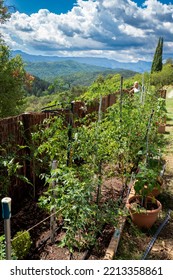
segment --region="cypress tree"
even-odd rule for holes
[[[151,69],[151,73],[156,72],[158,72],[162,70],[162,64],[163,66],[162,61],[163,45],[163,39],[161,36],[158,41],[158,44],[156,48],[153,60]]]

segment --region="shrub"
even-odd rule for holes
[[[3,234],[1,237],[0,235],[0,260],[5,260],[5,246],[4,242],[5,238]]]
[[[29,232],[25,231],[21,231],[17,232],[12,241],[12,247],[18,259],[24,259],[27,255],[28,254],[32,244],[31,238]]]

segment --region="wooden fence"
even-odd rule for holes
[[[38,113],[33,112],[29,113],[25,113],[20,115],[6,118],[0,120],[0,146],[6,148],[0,150],[0,156],[4,157],[5,150],[9,153],[15,153],[19,162],[22,167],[20,169],[20,174],[28,178],[29,181],[34,185],[38,184],[39,179],[35,175],[35,169],[34,162],[31,158],[31,152],[28,146],[31,140],[31,134],[36,124],[40,124],[46,119],[56,115],[61,115],[65,116],[66,123],[73,123],[75,126],[78,122],[78,120],[84,117],[88,114],[98,111],[99,107],[99,100],[96,100],[87,105],[83,102],[77,101],[71,103],[71,108],[67,109],[58,109],[52,110],[46,109],[42,112]],[[12,181],[12,185],[9,190],[9,194],[13,199],[16,203],[25,196],[28,191],[28,184],[19,179],[15,177]],[[105,112],[107,108],[111,106],[116,102],[116,98],[117,94],[111,94],[102,98],[102,112]],[[16,150],[17,145],[25,147],[25,148]],[[0,190],[3,190],[2,182],[0,182]],[[71,122],[73,118],[77,122]],[[0,176],[4,171],[0,170]]]

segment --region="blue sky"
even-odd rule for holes
[[[31,1],[23,0],[7,0],[4,2],[8,5],[13,5],[19,12],[28,14],[29,15],[37,12],[41,9],[47,9],[51,12],[53,12],[57,14],[64,13],[68,12],[70,10],[76,5],[77,1],[75,0],[29,0]],[[139,6],[143,6],[141,5],[146,1],[140,0],[133,1]],[[172,1],[166,0],[161,0],[160,2],[164,4],[168,4]],[[88,0],[84,0],[86,1]]]
[[[164,38],[164,47],[163,58],[173,58],[173,5],[170,1],[158,0],[135,1],[131,0],[32,0],[5,0],[5,4],[14,6],[15,10],[11,9],[12,15],[9,21],[0,26],[0,31],[9,47],[14,50],[20,50],[32,54],[47,55],[70,56],[84,56],[105,57],[122,61],[136,61],[141,60],[152,61],[155,49],[160,36]]]
[[[19,12],[28,14],[29,15],[33,13],[37,13],[40,9],[47,9],[51,12],[53,12],[57,14],[64,13],[65,13],[72,9],[76,2],[76,0],[34,0],[26,1],[28,0],[7,0],[4,2],[8,5],[13,5]]]

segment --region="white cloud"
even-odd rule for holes
[[[127,24],[123,24],[119,26],[119,28],[124,34],[129,35],[132,37],[139,37],[137,38],[141,37],[145,37],[145,31],[141,29],[135,27]]]
[[[145,1],[142,7],[138,7],[136,3],[130,0],[87,0],[89,1],[78,0],[78,5],[66,14],[59,15],[52,13],[45,9],[39,10],[39,12],[29,16],[18,12],[14,13],[9,21],[0,27],[0,32],[2,32],[7,43],[12,49],[19,49],[31,53],[49,54],[56,55],[54,54],[85,55],[102,56],[118,59],[122,61],[126,60],[128,61],[140,59],[152,60],[154,51],[159,37],[163,36],[166,48],[165,56],[172,52],[170,39],[173,33],[173,5],[167,5],[155,0],[149,0]]]

